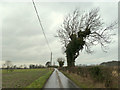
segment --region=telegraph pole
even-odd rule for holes
[[[52,51],[51,53],[51,67],[52,65]]]

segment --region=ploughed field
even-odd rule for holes
[[[52,72],[52,70],[47,69],[43,68],[45,69],[16,69],[12,71],[8,70],[2,70],[2,88],[24,88],[28,87],[28,88],[33,86],[36,87],[36,85],[40,87],[38,88],[42,88],[44,85],[44,84]],[[36,84],[36,79],[37,81],[39,78],[39,82],[38,80],[37,83]]]

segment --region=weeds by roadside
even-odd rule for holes
[[[70,68],[66,67],[59,69],[62,70],[64,72],[71,74],[77,74],[75,75],[80,76],[80,79],[83,78],[83,84],[84,82],[86,83],[85,79],[86,80],[92,81],[89,83],[97,84],[97,83],[101,84],[101,88],[118,88],[118,67],[116,66],[117,67],[102,66],[81,66],[79,67],[74,67]],[[98,85],[94,86],[97,87],[97,86]]]

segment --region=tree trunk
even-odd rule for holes
[[[68,58],[67,59],[67,66],[70,67],[75,67],[75,60]]]

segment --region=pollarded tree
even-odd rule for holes
[[[81,14],[79,10],[75,9],[77,10],[72,11],[74,12],[65,17],[65,18],[61,27],[58,31],[58,35],[56,35],[60,38],[63,45],[64,51],[66,53],[67,61],[67,65],[71,67],[74,66],[75,66],[75,60],[79,55],[79,51],[82,51],[84,48],[87,53],[92,53],[91,46],[95,45],[100,44],[103,51],[106,51],[106,45],[110,43],[111,41],[111,36],[114,35],[111,31],[115,29],[117,25],[116,21],[107,26],[105,26],[105,24],[101,18],[99,14],[99,9],[93,9],[86,13]]]
[[[60,58],[57,59],[57,63],[58,62],[60,67],[63,67],[65,60],[65,59],[60,57]]]

